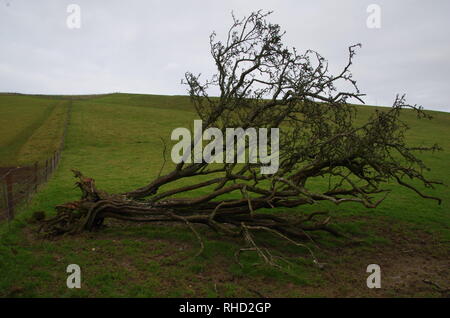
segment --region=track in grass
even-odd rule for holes
[[[58,149],[62,134],[68,107],[68,101],[41,97],[35,97],[23,95],[0,95],[0,167],[27,165],[48,158],[54,151]]]

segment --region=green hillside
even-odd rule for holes
[[[43,296],[64,297],[185,297],[240,297],[281,296],[288,297],[313,296],[442,296],[440,291],[424,283],[425,279],[444,285],[450,281],[448,262],[450,234],[449,188],[444,186],[426,192],[444,199],[442,206],[433,201],[423,200],[412,191],[392,185],[393,193],[374,211],[357,205],[333,206],[324,204],[321,208],[331,208],[334,227],[359,240],[358,244],[347,239],[333,237],[327,233],[315,235],[316,244],[310,244],[319,259],[325,263],[324,269],[316,268],[305,249],[282,245],[281,251],[289,261],[282,271],[262,265],[254,265],[259,259],[251,253],[242,256],[242,267],[235,262],[234,253],[243,243],[237,239],[224,239],[200,226],[199,231],[205,238],[205,252],[194,259],[198,243],[190,230],[182,225],[140,225],[111,221],[104,231],[60,238],[53,241],[34,238],[35,226],[27,223],[32,211],[43,210],[51,214],[55,205],[80,198],[70,169],[76,169],[95,179],[98,188],[112,192],[127,191],[143,185],[157,175],[162,164],[163,139],[170,143],[170,132],[177,127],[191,127],[196,116],[188,97],[127,94],[112,94],[73,101],[72,112],[60,165],[52,178],[23,210],[13,223],[0,225],[0,296],[29,297]],[[60,133],[68,101],[24,96],[0,96],[0,166],[20,162],[29,162],[41,157]],[[413,145],[438,143],[444,151],[421,154],[430,168],[428,176],[450,184],[448,165],[450,158],[450,113],[432,112],[433,120],[418,120],[411,111],[404,115],[411,128],[407,136]],[[372,263],[379,264],[385,269],[383,290],[370,290],[365,287],[366,265]],[[78,264],[82,268],[83,286],[79,291],[66,288],[67,264]],[[365,118],[376,108],[361,106],[358,110],[358,120]],[[302,207],[292,213],[305,213],[311,211],[310,207]],[[269,246],[278,243],[262,236]],[[164,170],[169,170],[172,164],[167,164]],[[324,180],[314,186],[325,184]]]
[[[0,167],[24,165],[47,159],[58,147],[60,142],[63,130],[63,126],[66,117],[68,101],[54,99],[43,97],[20,95],[14,95],[0,94]]]

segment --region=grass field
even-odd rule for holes
[[[32,212],[38,210],[52,212],[55,205],[79,198],[70,169],[74,168],[95,179],[98,188],[112,192],[126,191],[143,185],[157,175],[162,163],[162,138],[168,140],[174,127],[190,127],[196,117],[187,97],[146,95],[112,94],[73,102],[71,118],[60,165],[56,173],[12,223],[0,225],[0,296],[19,297],[194,297],[251,297],[386,296],[390,297],[415,296],[445,296],[442,290],[429,282],[448,287],[450,280],[450,216],[449,205],[450,193],[448,187],[440,187],[431,193],[444,199],[442,205],[420,198],[412,191],[392,185],[393,193],[376,211],[353,205],[335,207],[325,204],[321,207],[331,209],[335,227],[357,239],[359,243],[325,234],[315,234],[317,245],[310,244],[319,260],[326,264],[321,270],[315,266],[305,249],[291,246],[264,235],[258,238],[267,245],[275,247],[290,260],[283,271],[260,264],[256,254],[243,254],[241,266],[234,261],[234,253],[243,244],[238,239],[224,239],[199,226],[199,231],[205,238],[204,254],[194,258],[199,244],[189,229],[180,225],[140,225],[109,221],[108,228],[103,231],[49,240],[37,239],[34,233],[35,226],[26,223]],[[58,130],[54,125],[67,102],[26,96],[1,96],[0,161],[2,165],[34,160],[40,156],[39,149],[47,149],[40,142],[51,140]],[[404,115],[411,127],[408,137],[413,144],[438,143],[445,150],[422,155],[430,167],[429,176],[449,184],[448,163],[450,159],[450,113],[432,112],[434,120],[417,120],[411,112]],[[372,291],[366,287],[366,266],[373,263],[382,266],[382,289]],[[82,289],[73,290],[66,288],[66,266],[77,263],[82,269]],[[375,108],[359,107],[359,120],[367,117]],[[291,213],[308,213],[312,207],[302,207]],[[13,118],[18,124],[13,129],[5,129]]]
[[[6,95],[0,95],[0,167],[24,165],[47,159],[59,147],[67,111],[68,101],[61,100],[42,97],[37,97],[22,95]]]

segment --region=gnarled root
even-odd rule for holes
[[[43,220],[38,232],[47,237],[77,233],[96,230],[101,227],[105,218],[112,218],[126,221],[139,222],[177,222],[186,224],[199,241],[200,249],[196,255],[200,255],[204,248],[203,240],[192,224],[197,223],[206,225],[215,231],[228,236],[241,237],[251,247],[240,249],[235,256],[238,261],[240,253],[244,251],[255,251],[267,264],[276,266],[275,258],[267,249],[259,247],[253,239],[251,232],[260,231],[266,231],[295,245],[307,249],[316,264],[320,265],[313,252],[308,246],[296,240],[300,239],[313,241],[307,232],[320,230],[328,232],[336,236],[341,236],[338,232],[328,227],[329,217],[320,222],[314,222],[314,218],[321,216],[327,216],[327,212],[314,212],[303,218],[291,219],[269,214],[258,214],[233,205],[233,201],[210,202],[198,206],[198,209],[173,203],[175,199],[156,202],[151,200],[141,201],[129,198],[125,195],[112,195],[96,188],[94,179],[85,177],[78,171],[74,170],[75,177],[79,180],[75,183],[82,193],[80,201],[70,202],[56,206],[57,214],[51,219]]]

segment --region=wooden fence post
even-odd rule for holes
[[[33,191],[35,192],[37,191],[38,181],[38,164],[37,160],[34,164],[34,170]]]
[[[45,170],[45,177],[44,175],[45,181],[48,181],[48,164],[49,166],[48,161],[48,159],[46,159]]]
[[[53,152],[51,159],[50,158],[51,162],[51,168],[50,175],[54,174],[53,173],[54,167],[55,165],[54,154]]]
[[[3,197],[2,199],[4,202],[5,206],[4,213],[5,211],[5,216],[7,219],[8,215],[8,196],[6,180],[5,178],[4,178],[0,180],[2,188]]]
[[[11,172],[10,172],[6,175],[5,179],[6,183],[6,202],[8,218],[10,220],[12,220],[14,216],[14,205],[13,198],[14,200],[13,193],[13,176]]]

